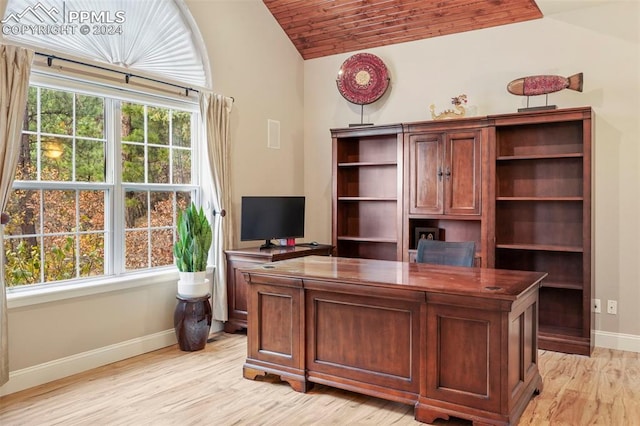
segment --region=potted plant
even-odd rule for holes
[[[193,297],[206,296],[209,292],[209,281],[205,278],[208,256],[212,241],[212,228],[202,208],[198,209],[192,202],[184,211],[179,212],[177,223],[177,239],[173,247],[175,262],[179,272],[178,293],[183,296]]]

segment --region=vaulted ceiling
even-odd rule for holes
[[[308,59],[456,33],[509,24],[542,18],[542,13],[534,0],[262,0],[291,40],[304,59]]]

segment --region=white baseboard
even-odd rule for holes
[[[596,347],[600,347],[620,350],[640,353],[640,336],[627,334],[607,332],[605,331],[595,331],[595,341],[594,343]]]
[[[176,344],[175,330],[171,329],[161,332],[74,355],[15,371],[10,372],[9,381],[0,388],[0,397],[46,383],[118,361]]]
[[[176,344],[175,330],[167,330],[162,332],[74,355],[27,368],[11,372],[9,382],[0,388],[0,396],[6,395],[40,385],[118,361],[159,349]],[[602,331],[595,331],[595,346],[640,353],[640,336]]]

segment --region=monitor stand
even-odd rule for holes
[[[261,251],[263,249],[270,249],[278,246],[275,244],[270,240],[265,240],[265,243],[262,245],[260,247]]]

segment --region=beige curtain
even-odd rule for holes
[[[4,211],[9,198],[19,155],[20,139],[28,90],[31,65],[34,55],[33,51],[18,47],[0,44],[0,211]],[[0,386],[9,380],[8,348],[8,320],[5,283],[4,282],[4,255],[3,226],[0,227],[0,278]]]
[[[230,247],[233,242],[233,232],[232,215],[225,212],[231,204],[230,165],[230,143],[229,139],[230,117],[234,99],[210,93],[200,93],[200,104],[201,112],[205,126],[208,157],[213,183],[213,207],[216,214],[213,221],[214,235],[213,246],[214,250],[215,272],[213,287],[212,306],[213,318],[219,321],[228,321],[226,283],[226,265],[224,251]]]

